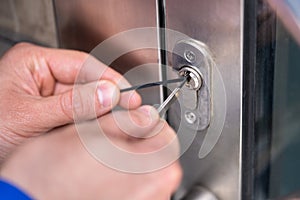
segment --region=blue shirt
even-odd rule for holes
[[[5,180],[1,179],[0,180],[0,199],[3,200],[32,200],[32,198],[21,190],[12,184]]]

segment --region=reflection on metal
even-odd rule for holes
[[[165,0],[156,0],[156,12],[157,34],[159,51],[158,52],[158,60],[160,71],[159,69],[160,80],[166,80],[167,78],[167,72],[166,68],[167,64],[166,37],[165,29],[166,27],[166,15]],[[168,92],[167,88],[161,86],[160,89],[160,99],[161,103],[164,101],[167,96]],[[168,116],[164,116],[165,119]]]
[[[12,0],[0,0],[0,36],[4,38],[9,41],[18,42],[23,41],[32,42],[49,46],[53,47],[57,47],[58,45],[56,27],[52,0],[28,0],[24,1]]]
[[[165,0],[166,28],[178,31],[196,40],[201,41],[207,45],[212,52],[216,68],[212,68],[211,81],[206,82],[202,70],[203,84],[210,84],[212,96],[210,126],[206,129],[197,133],[195,139],[190,147],[181,158],[181,162],[184,172],[183,182],[172,199],[177,200],[181,199],[196,185],[200,185],[208,189],[220,199],[240,199],[241,161],[240,162],[241,138],[240,128],[241,118],[241,51],[242,10],[243,0],[229,0],[225,1],[215,0],[192,0],[184,2],[183,0]],[[61,47],[90,51],[101,42],[118,33],[135,28],[148,27],[157,27],[156,20],[156,0],[145,1],[135,0],[114,1],[108,0],[75,0],[71,1],[54,0]],[[158,55],[157,50],[149,49],[141,49],[122,56],[113,62],[111,66],[128,77],[133,77],[142,79],[131,84],[136,85],[159,80]],[[191,127],[196,126],[198,118],[194,110],[198,104],[199,97],[195,91],[187,88],[183,92],[193,92],[185,96],[193,97],[184,100],[188,112],[181,113],[180,105],[175,103],[171,107],[168,113],[168,122],[177,131],[181,123],[185,125],[181,129],[180,142],[186,143],[194,132]],[[185,59],[184,65],[191,66],[198,54],[193,51],[184,51],[180,56]],[[121,49],[134,42],[127,39],[110,45],[110,49]],[[145,99],[155,102],[154,98],[159,102],[159,90],[145,92]],[[173,47],[169,48],[171,38],[166,32],[167,50],[172,53]],[[168,70],[168,80],[172,77],[178,78],[178,72],[173,75]],[[169,53],[167,65],[172,66],[172,57]],[[219,139],[214,133],[223,131]],[[140,75],[147,73],[147,80]],[[157,47],[158,39],[155,40]],[[156,66],[150,64],[155,62]],[[200,91],[205,88],[201,86]]]
[[[178,42],[175,46],[173,50],[172,60],[173,68],[178,71],[181,76],[187,74],[189,78],[186,85],[182,88],[184,95],[185,96],[181,98],[183,103],[184,108],[180,108],[184,111],[181,118],[185,118],[187,123],[187,127],[191,128],[194,130],[204,130],[210,125],[211,109],[211,71],[214,65],[212,59],[211,54],[205,44],[195,40],[191,39],[187,39]],[[185,90],[190,90],[185,92]]]
[[[277,14],[289,31],[297,41],[300,45],[300,16],[299,12],[300,6],[300,2],[296,0],[284,0],[286,1],[278,0],[267,0],[277,13]]]
[[[195,0],[186,1],[178,0],[166,0],[166,20],[167,28],[183,33],[194,39],[205,43],[211,50],[216,67],[212,69],[212,79],[211,83],[212,97],[212,112],[210,126],[205,130],[198,132],[193,143],[181,158],[181,162],[184,173],[183,179],[181,184],[173,199],[178,200],[182,198],[195,185],[200,185],[208,189],[220,199],[232,199],[236,200],[241,199],[241,153],[241,119],[242,79],[241,75],[242,67],[242,50],[241,45],[243,41],[241,37],[243,28],[243,0],[228,0],[224,1],[216,0],[203,0],[199,1]],[[170,108],[168,118],[171,126],[177,130],[180,124],[186,123],[186,117],[182,118],[181,108],[175,105]],[[192,133],[192,129],[184,128],[184,134],[187,138]],[[193,62],[193,55],[187,52],[185,57]],[[222,132],[217,142],[215,133],[222,130]],[[172,65],[172,58],[170,55],[169,60],[169,65]],[[175,77],[172,72],[169,72],[169,76]],[[225,117],[225,123],[221,122]],[[224,85],[220,84],[223,79]]]
[[[285,196],[283,196],[279,198],[274,198],[274,200],[299,200],[300,198],[300,191],[296,191],[292,192],[292,193]]]
[[[120,1],[104,0],[74,0],[70,1],[58,0],[54,0],[60,43],[60,47],[82,50],[90,53],[97,45],[111,37],[126,31],[137,28],[150,27],[156,27],[156,0],[150,0],[145,1],[135,0],[124,0]],[[143,79],[139,81],[133,80],[129,80],[132,85],[137,85],[160,80],[160,69],[158,65],[158,53],[157,49],[141,49],[132,51],[120,56],[112,63],[106,63],[119,72],[132,77],[134,73],[138,71],[139,75],[134,78]],[[159,88],[150,88],[138,92],[141,94],[144,103],[161,103]],[[135,42],[128,39],[115,43],[111,43],[110,47],[111,51],[117,51],[120,49],[126,48]],[[155,41],[155,47],[157,47],[158,41],[156,35],[149,39]],[[142,66],[146,67],[144,71],[136,70],[132,70]],[[142,72],[147,75],[146,79],[141,76]]]
[[[181,200],[218,200],[218,199],[212,192],[205,188],[200,186],[195,186],[188,192],[187,196],[186,196]]]

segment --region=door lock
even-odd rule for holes
[[[181,118],[186,120],[182,123],[185,123],[187,127],[198,131],[206,129],[210,123],[212,107],[211,102],[212,95],[211,90],[211,71],[213,67],[214,63],[210,52],[207,46],[201,42],[193,39],[189,39],[185,40],[182,40],[176,43],[173,50],[172,59],[172,65],[175,70],[178,71],[179,76],[187,77],[187,80],[185,84],[181,89],[182,95],[179,96],[179,100],[181,104]]]
[[[182,76],[187,77],[187,81],[185,85],[188,89],[195,90],[199,90],[201,88],[202,84],[202,76],[200,72],[198,72],[198,70],[193,68],[192,66],[183,66],[179,71],[179,75]]]

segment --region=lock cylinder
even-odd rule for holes
[[[188,89],[195,90],[199,90],[201,88],[202,84],[202,74],[195,68],[191,66],[183,66],[179,71],[179,75],[185,77],[187,77],[187,81],[185,85]]]

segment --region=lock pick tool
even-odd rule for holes
[[[120,90],[121,93],[133,90],[137,90],[139,89],[151,87],[161,85],[165,85],[167,84],[181,82],[179,86],[175,88],[162,104],[157,109],[160,116],[163,116],[165,113],[175,101],[178,98],[180,89],[181,89],[186,82],[187,81],[187,77],[183,77],[181,78],[173,79],[162,81],[148,83],[141,85],[134,86]]]

